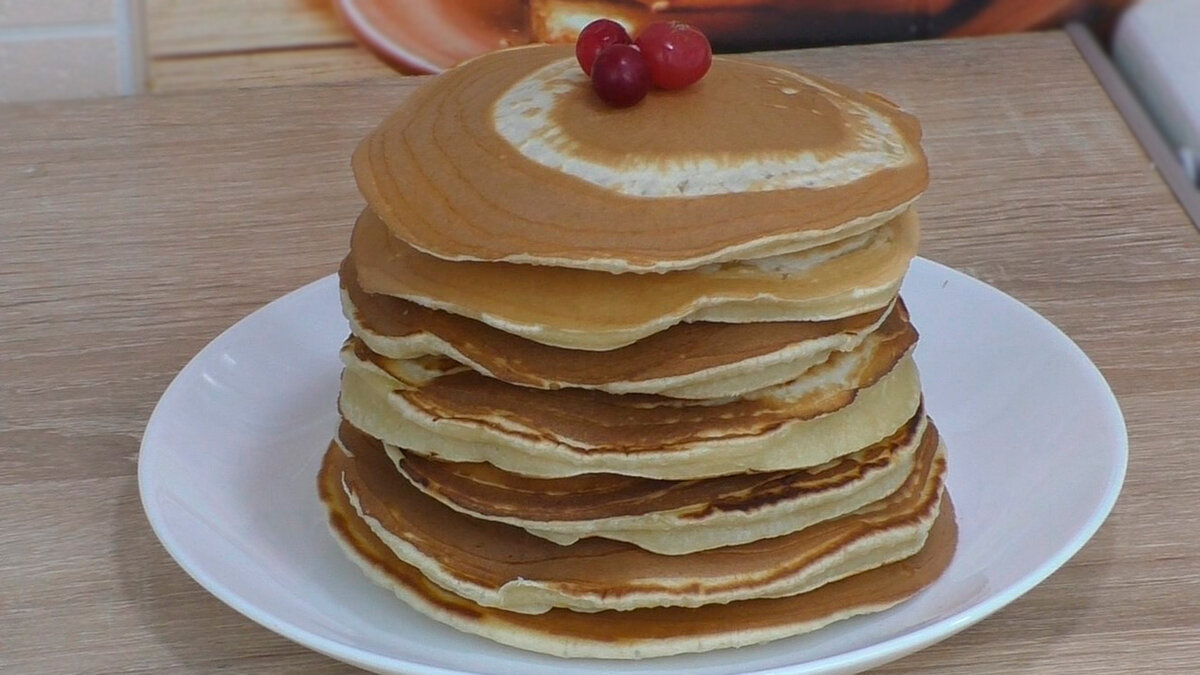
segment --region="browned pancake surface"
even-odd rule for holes
[[[684,509],[679,518],[701,520],[715,512],[750,512],[791,499],[842,487],[886,466],[895,459],[896,450],[914,442],[924,414],[922,410],[893,435],[868,448],[812,470],[777,471],[729,475],[703,479],[677,481],[598,473],[562,478],[536,478],[505,471],[483,462],[445,462],[406,452],[398,466],[415,485],[471,512],[497,518],[514,518],[531,521],[584,521]]]
[[[880,321],[886,308],[835,320],[806,322],[718,323],[704,322],[678,324],[622,348],[603,352],[559,348],[524,339],[478,321],[383,294],[368,293],[361,288],[351,255],[343,261],[340,271],[341,284],[353,304],[356,321],[367,330],[384,336],[405,337],[426,333],[441,339],[497,379],[520,385],[543,388],[555,383],[597,385],[614,382],[647,381],[689,374],[778,352],[792,345],[829,336],[860,332]]]
[[[939,515],[922,550],[914,556],[849,577],[796,596],[740,601],[722,605],[707,605],[696,608],[667,607],[586,613],[557,609],[536,616],[480,606],[447,591],[427,580],[417,569],[399,560],[357,515],[341,485],[344,456],[332,445],[324,460],[318,482],[320,495],[329,512],[330,524],[335,533],[378,573],[413,595],[424,611],[469,630],[482,631],[488,628],[603,643],[616,648],[659,640],[722,635],[734,630],[751,631],[779,626],[799,626],[831,617],[886,607],[904,600],[936,580],[951,562],[957,540],[957,530],[951,500],[944,498]]]
[[[746,312],[742,318],[719,319],[738,323],[775,318],[821,320],[844,318],[890,305],[919,243],[919,217],[911,208],[848,245],[837,241],[818,251],[798,254],[822,259],[799,272],[762,266],[757,263],[738,263],[657,274],[614,274],[598,271],[502,262],[452,262],[425,254],[392,235],[377,214],[368,209],[360,214],[351,235],[351,254],[360,287],[367,292],[394,296],[475,319],[532,340],[571,348],[604,351],[619,348],[692,318],[704,318],[705,313]]]
[[[726,249],[761,240],[836,228],[858,218],[869,217],[915,199],[928,185],[927,165],[917,146],[921,133],[916,119],[876,97],[820,80],[835,95],[818,94],[811,86],[781,94],[778,69],[738,59],[717,59],[704,81],[683,91],[653,94],[638,107],[616,110],[600,103],[582,78],[580,85],[556,101],[555,119],[564,119],[580,157],[619,159],[621,151],[650,145],[663,150],[657,160],[665,166],[685,157],[703,156],[721,161],[744,154],[747,142],[757,154],[811,152],[819,156],[839,152],[847,141],[845,127],[861,125],[861,120],[842,114],[832,122],[821,118],[831,96],[841,96],[888,118],[917,156],[910,165],[873,172],[844,186],[650,199],[622,195],[530,160],[518,151],[495,129],[493,106],[509,88],[538,68],[572,56],[571,48],[541,47],[498,52],[455,68],[414,93],[357,148],[353,162],[357,184],[371,206],[398,237],[442,258],[486,260],[551,260],[577,267],[613,261],[618,268],[658,269],[663,263],[684,268]],[[664,124],[662,120],[687,120],[679,124]]]
[[[342,474],[348,491],[357,498],[362,513],[378,522],[383,529],[409,544],[458,579],[493,590],[519,579],[543,582],[581,594],[600,594],[607,598],[634,593],[650,593],[673,587],[682,579],[694,579],[694,588],[703,593],[725,591],[721,583],[744,583],[752,576],[756,585],[791,575],[861,538],[927,517],[937,510],[945,467],[938,451],[937,434],[927,434],[919,448],[914,469],[904,484],[892,495],[858,511],[784,536],[680,556],[657,555],[626,543],[590,538],[563,547],[509,525],[468,517],[422,494],[397,472],[378,441],[345,426],[339,439],[353,458],[345,458],[335,449],[333,463]]]
[[[853,402],[859,390],[871,386],[890,371],[912,349],[918,334],[902,312],[894,312],[868,341],[878,338],[874,351],[854,372],[848,385],[817,389],[795,400],[778,400],[773,398],[739,399],[717,405],[703,405],[655,395],[616,395],[593,390],[567,389],[549,391],[516,386],[470,371],[448,374],[414,389],[400,389],[394,393],[430,419],[468,420],[490,427],[502,419],[523,429],[518,433],[558,441],[567,438],[585,447],[624,452],[654,451],[703,438],[726,438],[760,435],[787,423],[813,418],[839,410]],[[358,341],[351,339],[357,358],[387,365]],[[835,368],[842,360],[854,358],[854,353],[834,353],[827,362],[808,372]]]

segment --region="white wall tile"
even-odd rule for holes
[[[0,41],[0,101],[22,101],[79,98],[94,96],[116,95],[122,93],[119,49],[115,37],[110,36]]]
[[[115,16],[115,0],[0,0],[0,27],[42,26],[47,25],[112,22]]]

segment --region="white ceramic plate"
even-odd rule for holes
[[[814,633],[748,648],[633,662],[558,659],[513,649],[452,630],[416,614],[388,592],[371,584],[330,538],[316,493],[314,474],[334,428],[340,344],[346,333],[333,276],[310,284],[258,310],[215,339],[184,368],[163,395],[145,430],[139,462],[140,497],[155,532],[176,561],[207,590],[256,622],[307,647],[367,669],[388,673],[642,673],[685,672],[703,675],[738,673],[804,674],[857,672],[892,660],[959,632],[1009,603],[1054,572],[1090,538],[1112,508],[1124,476],[1128,443],[1120,410],[1102,375],[1074,343],[1034,311],[987,285],[935,263],[917,259],[902,291],[921,335],[917,356],[930,409],[949,445],[949,482],[960,523],[960,544],[953,563],[941,579],[913,599],[889,611],[838,623]]]

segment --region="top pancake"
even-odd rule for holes
[[[449,260],[502,261],[620,272],[687,270],[707,263],[764,257],[822,245],[877,227],[902,212],[927,187],[928,175],[917,120],[883,99],[784,68],[719,57],[701,83],[676,92],[653,91],[638,107],[617,110],[600,103],[566,47],[529,47],[486,54],[438,77],[414,94],[358,146],[353,162],[357,182],[369,205],[396,236],[421,251]]]

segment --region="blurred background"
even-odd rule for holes
[[[719,51],[733,51],[999,33],[1046,28],[1079,17],[1105,30],[1128,0],[251,0],[0,0],[0,99],[12,101],[217,88],[352,80],[388,74],[388,65],[408,73],[437,71],[482,51],[536,40],[569,41],[585,23],[598,16],[614,17],[634,29],[653,20],[680,19],[706,30]]]
[[[251,0],[0,0],[0,103],[244,87],[331,83],[438,71],[487,50],[537,41],[570,41],[581,27],[598,15],[618,19],[634,31],[648,22],[672,18],[703,28],[720,52],[995,34],[1055,28],[1077,20],[1097,35],[1193,176],[1200,139],[1200,0],[795,0]]]

